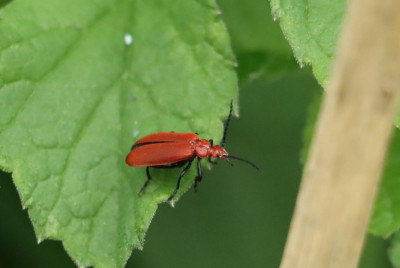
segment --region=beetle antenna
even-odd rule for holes
[[[226,146],[225,145],[226,138],[227,132],[231,118],[233,109],[233,100],[231,100],[230,105],[230,109],[229,114],[226,121],[224,125],[224,130],[222,139],[220,145],[222,147]]]
[[[223,159],[227,162],[232,166],[234,166],[234,164],[230,161],[231,160],[225,157],[221,158]]]
[[[230,157],[230,159],[234,159],[242,161],[249,164],[250,165],[259,171],[260,171],[260,168],[256,165],[250,161],[242,158],[240,157],[229,155],[225,156],[223,156],[225,157],[223,158],[228,160]]]

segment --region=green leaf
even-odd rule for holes
[[[311,144],[312,138],[315,130],[315,126],[317,121],[322,99],[323,91],[322,89],[319,89],[315,94],[313,101],[310,104],[308,108],[306,125],[303,131],[303,145],[301,153],[300,158],[302,164],[305,165],[306,162],[308,157],[309,151]]]
[[[264,0],[243,1],[239,0],[217,0],[222,11],[222,17],[226,23],[232,39],[232,45],[239,62],[238,71],[240,84],[244,84],[255,79],[262,79],[266,80],[275,79],[279,76],[299,69],[291,50],[280,29],[278,23],[273,21],[271,14],[268,11],[268,3]]]
[[[159,203],[165,201],[175,187],[178,171],[154,171],[152,181],[144,194],[139,198],[137,194],[146,177],[144,168],[128,168],[123,161],[133,142],[141,136],[160,131],[196,132],[205,137],[220,140],[222,132],[222,119],[226,117],[231,99],[237,100],[237,79],[233,68],[235,61],[230,49],[229,38],[218,14],[214,1],[159,0],[149,1],[113,1],[109,0],[83,1],[18,0],[12,2],[0,10],[0,168],[13,173],[13,179],[21,198],[23,207],[27,208],[39,242],[46,238],[61,240],[66,250],[79,266],[122,267],[134,248],[142,247],[145,233]],[[185,179],[176,199],[193,184],[192,172]]]
[[[12,0],[2,0],[0,3],[0,8],[1,8],[10,3]]]
[[[400,233],[398,230],[392,238],[391,245],[391,246],[388,252],[389,254],[390,259],[394,268],[399,268],[400,266]]]
[[[308,64],[312,65],[313,71],[315,76],[321,85],[325,86],[329,77],[330,67],[338,37],[346,3],[348,2],[344,0],[332,1],[319,0],[305,1],[290,0],[286,1],[278,0],[271,0],[271,6],[274,18],[279,19],[281,27],[292,48],[297,59],[300,65]]]
[[[247,53],[238,53],[237,57],[239,64],[238,69],[238,73],[240,84],[245,84],[257,79],[268,81],[272,79],[276,79],[288,73],[298,71],[299,68],[293,58],[273,53],[257,52],[251,52]]]
[[[280,29],[279,24],[273,21],[271,14],[268,10],[268,2],[264,0],[243,1],[239,0],[218,0],[218,3],[222,11],[222,16],[227,25],[229,31],[232,37],[232,46],[237,51],[259,51],[274,52],[283,55],[292,55],[292,52]]]
[[[393,135],[390,148],[387,157],[383,177],[375,204],[374,212],[370,224],[370,231],[374,234],[387,237],[400,229],[400,151],[400,130],[396,129]]]

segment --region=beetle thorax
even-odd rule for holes
[[[204,139],[201,139],[193,141],[193,147],[192,147],[196,155],[202,158],[204,158],[210,155],[209,153],[210,153],[211,146],[210,142]]]
[[[217,159],[228,155],[224,148],[218,145],[212,146],[211,145],[209,141],[205,139],[201,139],[193,141],[192,146],[193,150],[197,156],[201,157],[202,158],[209,157],[215,158]]]

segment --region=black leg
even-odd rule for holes
[[[140,190],[138,194],[141,195],[144,191],[151,179],[150,170],[149,172],[150,167],[146,167],[147,180],[146,181]]]
[[[181,167],[187,163],[188,161],[186,160],[184,161],[183,161],[169,165],[155,166],[151,166],[152,168],[165,169],[169,169]],[[149,183],[151,179],[150,171],[150,166],[148,166],[147,168],[146,166],[146,171],[147,179],[144,184],[140,190],[138,194],[141,195],[145,190]]]
[[[197,183],[200,182],[201,182],[202,178],[202,170],[200,162],[200,157],[197,157],[197,175],[195,179],[194,189],[196,193],[197,191]]]
[[[179,178],[178,179],[176,187],[174,191],[168,199],[168,201],[171,201],[176,194],[180,186],[180,183],[182,178],[187,172],[189,170],[194,159],[195,158],[191,158],[188,162],[187,166],[184,168],[180,174]]]
[[[211,156],[210,155],[207,159],[209,163],[214,164],[218,163],[217,162],[212,160]],[[213,139],[210,139],[209,142],[211,146],[212,148],[213,146]]]
[[[212,164],[217,164],[217,162],[213,160],[212,159],[210,155],[208,158],[208,162]],[[211,138],[209,141],[211,145],[212,148],[213,145],[213,141]]]

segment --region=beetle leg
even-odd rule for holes
[[[150,166],[146,167],[147,180],[146,181],[140,190],[138,194],[141,195],[144,191],[151,179],[150,170],[149,172],[150,167],[148,167]]]
[[[151,166],[152,168],[165,169],[169,169],[176,168],[180,167],[184,165],[189,161],[186,160],[184,161],[179,162],[169,165],[155,166]],[[140,190],[138,194],[141,195],[144,191],[148,185],[151,179],[152,179],[150,173],[150,166],[149,166],[145,168],[147,169],[146,170],[147,180],[146,181]]]
[[[196,193],[197,191],[197,183],[200,182],[201,182],[202,178],[202,170],[200,162],[200,157],[197,157],[197,177],[196,175],[195,180],[194,189]]]
[[[182,171],[180,174],[179,178],[178,179],[176,187],[174,191],[168,199],[168,201],[171,201],[176,194],[180,186],[180,183],[182,178],[187,172],[191,166],[192,162],[193,162],[194,158],[192,158],[188,160],[188,164],[187,165]]]
[[[213,164],[217,164],[217,163],[214,159],[213,161],[210,155],[207,159],[209,163]],[[209,142],[211,146],[212,148],[213,146],[213,139],[210,139]]]

